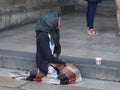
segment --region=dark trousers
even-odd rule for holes
[[[96,2],[88,2],[88,5],[86,15],[87,22],[87,26],[89,29],[93,29],[94,27],[94,21],[96,10],[98,3]]]

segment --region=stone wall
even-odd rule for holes
[[[101,4],[100,2],[97,9],[97,13],[100,14],[110,16],[115,16],[115,0],[103,0],[103,1]],[[87,2],[84,0],[76,0],[76,11],[80,12],[83,11],[83,12],[86,11],[87,7]]]
[[[38,17],[44,13],[48,12],[52,10],[57,9],[58,6],[60,6],[63,13],[77,11],[77,12],[81,12],[86,11],[86,9],[87,3],[83,0],[0,0],[0,30],[5,29],[16,26],[32,22],[36,21]],[[115,13],[115,9],[114,0],[104,0],[104,2],[100,4],[99,5],[98,10],[97,8],[97,12],[102,14],[109,15],[114,15]]]
[[[57,0],[0,0],[0,30],[16,26],[28,23],[35,21],[38,17],[44,13],[49,12],[51,10],[57,9]]]

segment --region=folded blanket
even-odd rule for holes
[[[58,84],[70,84],[77,83],[81,81],[82,81],[82,79],[81,74],[79,70],[74,64],[68,63],[67,62],[66,66],[65,66],[61,64],[51,64],[48,68],[48,72],[47,76],[44,76],[43,78],[42,74],[38,68],[33,69],[30,73],[30,76],[27,77],[27,80],[36,81],[42,81],[43,83]],[[38,79],[35,79],[36,78]]]

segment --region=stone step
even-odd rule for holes
[[[116,61],[102,60],[102,64],[101,65],[97,65],[95,64],[95,60],[93,59],[84,58],[76,57],[60,56],[60,59],[67,61],[65,62],[69,62],[73,63],[79,68],[82,75],[82,77],[87,78],[91,78],[105,80],[117,81],[118,83],[120,80],[120,61]],[[36,66],[35,63],[35,53],[24,52],[8,50],[4,50],[0,49],[0,67],[5,68],[9,68],[20,69],[24,70],[27,69],[31,69],[35,67]]]
[[[120,61],[114,61],[102,60],[102,64],[100,65],[96,65],[95,60],[93,59],[84,58],[76,57],[69,57],[65,56],[63,57],[64,56],[60,57],[68,62],[71,62],[76,64],[76,65],[79,69],[83,77],[90,78],[105,80],[118,81],[119,83],[120,79]]]

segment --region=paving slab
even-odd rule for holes
[[[30,90],[37,90],[39,87],[39,90],[98,90],[96,89],[84,87],[80,86],[82,87],[78,87],[69,85],[56,85],[42,84],[34,82],[33,82],[31,83],[30,83],[20,88],[24,89],[28,89],[29,90],[30,87]]]
[[[0,86],[0,90],[119,90],[120,86],[120,83],[118,82],[108,81],[104,80],[92,79],[88,78],[84,78],[82,79],[84,80],[79,83],[67,85],[58,85],[46,84],[35,82],[28,82],[21,85],[18,85],[18,87],[13,87],[9,86],[5,87],[7,86]],[[9,74],[7,73],[12,72],[17,72],[22,73],[26,72],[24,70],[12,69],[4,68],[0,68],[0,77],[4,77],[3,76],[7,78],[9,77]],[[17,80],[19,81],[12,83],[12,84],[14,85],[19,83],[21,81]],[[13,78],[13,81],[11,79],[11,83],[12,82],[15,80]],[[7,80],[6,80],[3,82],[7,82]]]

